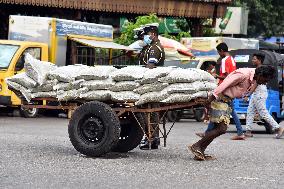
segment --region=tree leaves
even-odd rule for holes
[[[248,31],[248,36],[251,37],[260,37],[258,36],[268,37],[282,35],[284,34],[284,24],[283,20],[284,14],[283,8],[284,10],[284,1],[282,0],[236,0],[235,2],[235,6],[241,6],[246,8],[249,10]]]

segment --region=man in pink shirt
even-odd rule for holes
[[[214,123],[214,128],[211,130],[205,133],[205,136],[197,142],[192,145],[193,146],[188,146],[189,150],[195,155],[195,160],[202,160],[209,159],[212,157],[205,154],[205,150],[210,143],[216,138],[221,135],[226,133],[227,127],[230,122],[230,115],[232,110],[231,105],[233,98],[240,98],[249,91],[251,87],[255,87],[255,85],[264,84],[271,80],[276,72],[275,68],[271,66],[261,66],[255,69],[253,68],[241,68],[234,71],[227,76],[224,80],[214,91],[212,95],[211,94],[205,104],[210,111],[210,121]],[[279,136],[282,136],[284,132],[284,128],[279,128],[278,133]]]

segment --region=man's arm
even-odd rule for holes
[[[152,69],[150,68],[154,68],[159,61],[161,57],[161,53],[159,49],[155,46],[152,46],[148,53],[149,53],[147,65],[146,67]]]
[[[225,76],[221,76],[216,74],[215,78],[218,79],[224,80],[228,75],[228,73],[227,72],[223,73],[224,75]]]

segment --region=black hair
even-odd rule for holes
[[[263,64],[265,57],[265,55],[260,53],[256,53],[252,55],[254,56],[259,60],[261,61],[261,64]]]
[[[208,61],[204,62],[205,63],[201,66],[204,67],[200,69],[208,69],[210,65],[216,66],[216,62],[214,61]]]
[[[206,61],[208,62],[208,66],[211,65],[216,66],[216,62],[214,61]]]
[[[158,28],[159,27],[153,26],[148,26],[144,28],[144,32],[147,34],[149,32],[151,32],[154,33],[157,37],[159,33]]]
[[[256,68],[255,72],[255,76],[260,76],[271,79],[274,78],[274,77],[276,73],[276,71],[275,67],[274,67],[270,65],[261,65],[263,66],[258,66],[260,67]]]
[[[216,48],[218,51],[228,52],[228,47],[226,43],[221,43],[217,45]]]

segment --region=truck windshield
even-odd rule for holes
[[[13,57],[16,52],[19,48],[19,46],[15,45],[0,44],[0,69],[6,69],[8,68]]]

